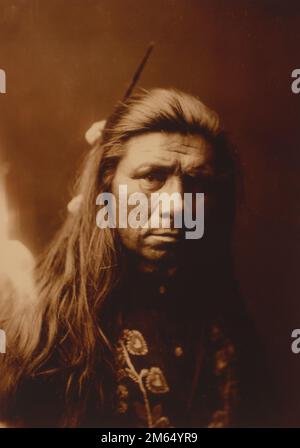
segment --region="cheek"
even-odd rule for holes
[[[137,252],[139,251],[141,246],[142,240],[141,229],[133,229],[129,227],[126,228],[117,230],[119,234],[122,244],[128,249]]]
[[[119,215],[122,214],[123,218],[127,217],[127,226],[128,224],[128,217],[131,211],[136,208],[139,202],[134,201],[134,203],[129,204],[129,199],[130,195],[136,193],[141,193],[136,186],[136,181],[131,181],[124,183],[117,183],[119,184],[113,183],[112,186],[112,192],[115,198],[116,203],[117,219],[117,224],[119,221]],[[126,188],[124,191],[124,186]]]
[[[141,192],[140,188],[139,181],[138,179],[133,179],[130,177],[120,169],[118,169],[112,183],[112,192],[117,196],[119,191],[119,187],[122,186],[126,186],[129,195],[135,192]]]

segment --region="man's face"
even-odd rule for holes
[[[127,185],[128,196],[134,193],[144,193],[149,199],[150,204],[151,193],[179,193],[182,199],[179,203],[173,204],[170,210],[170,228],[151,228],[151,211],[149,207],[149,214],[148,225],[138,228],[127,227],[118,229],[121,240],[124,246],[147,261],[154,262],[176,257],[178,250],[185,242],[182,229],[174,228],[174,218],[177,213],[182,214],[184,205],[183,198],[183,193],[205,193],[203,187],[205,179],[213,177],[213,151],[211,146],[201,135],[183,135],[179,133],[168,133],[156,132],[133,137],[127,142],[124,156],[119,163],[112,185],[112,193],[116,196],[118,206],[119,194],[119,185]],[[160,210],[160,219],[163,219],[163,210]],[[208,199],[205,195],[205,207]],[[128,205],[128,214],[131,209]]]

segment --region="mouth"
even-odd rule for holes
[[[155,244],[175,244],[179,243],[180,239],[180,233],[178,232],[167,231],[163,232],[159,232],[153,232],[149,234],[148,234],[147,238],[150,243]]]

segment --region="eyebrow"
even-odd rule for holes
[[[173,163],[171,164],[168,163],[164,164],[160,162],[144,162],[133,169],[133,171],[141,171],[149,169],[168,169],[172,170],[172,169],[176,168],[176,164]]]
[[[134,176],[140,175],[148,172],[149,171],[154,171],[165,172],[166,174],[171,173],[178,171],[178,165],[180,164],[174,163],[170,164],[166,164],[151,162],[146,162],[136,167],[132,170],[131,175]],[[210,164],[204,163],[206,164],[196,166],[191,168],[186,174],[193,175],[191,176],[196,176],[199,174],[211,175],[213,170]]]
[[[213,176],[214,174],[214,166],[206,163],[200,166],[193,167],[189,172],[188,174],[193,175],[191,176],[196,176],[200,174],[206,176]]]

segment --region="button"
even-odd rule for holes
[[[175,356],[177,357],[181,357],[183,354],[183,350],[181,346],[178,346],[176,347],[174,353],[175,351]]]
[[[159,288],[159,293],[163,295],[164,294],[166,293],[166,287],[163,285],[162,284]]]

